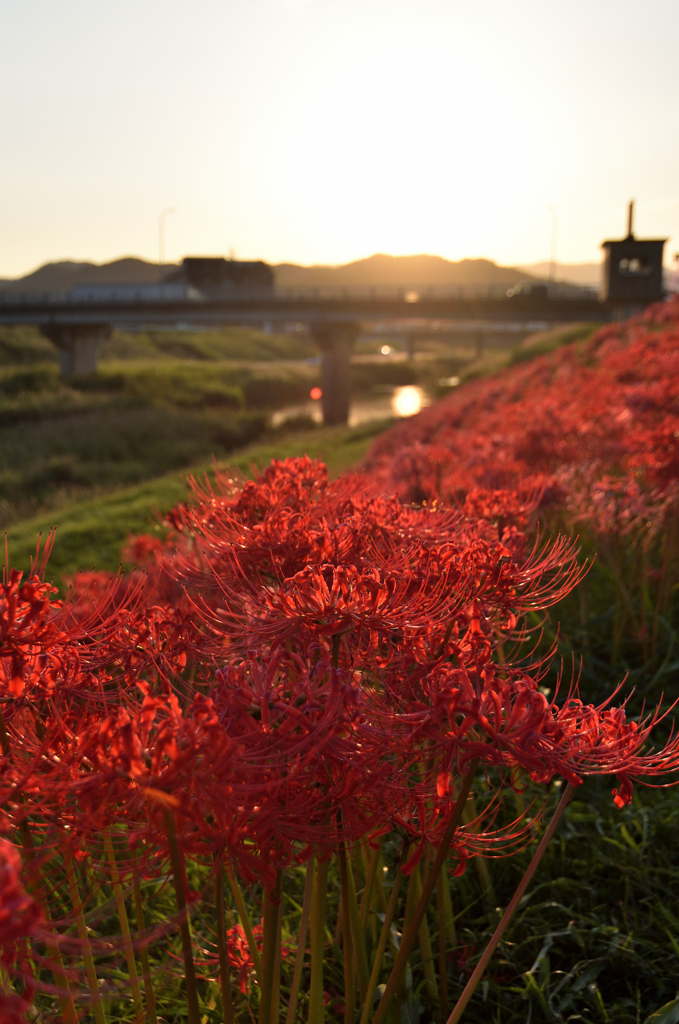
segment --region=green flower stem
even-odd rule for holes
[[[294,1024],[299,996],[308,930],[312,887],[314,875],[315,858],[313,857],[306,863],[306,873],[303,903],[298,935],[296,960],[293,975],[286,1019],[286,1024]]]
[[[445,869],[440,873],[436,883],[437,911],[438,946],[439,997],[439,1002],[442,1018],[446,1018],[448,1014],[448,993],[447,976],[446,909],[444,897],[444,886],[447,882]]]
[[[366,995],[369,977],[368,959],[365,941],[364,928],[356,893],[351,857],[347,856],[345,860],[346,865],[347,885],[346,890],[352,941],[360,1001],[364,1000]]]
[[[523,817],[525,813],[525,803],[523,798],[523,794],[521,790],[521,771],[519,765],[515,765],[510,774],[510,782],[512,786],[518,816]]]
[[[473,858],[473,864],[477,874],[486,903],[489,907],[493,907],[497,904],[497,900],[487,860],[480,854]],[[469,825],[477,818],[478,814],[474,800],[470,797],[463,812],[462,818],[464,825]]]
[[[1,704],[0,705],[0,749],[2,752],[3,756],[9,758],[11,754],[11,748],[9,736],[6,726],[5,716]]]
[[[282,898],[278,905],[277,911],[276,934],[276,941],[273,980],[272,988],[270,1020],[271,1024],[279,1024],[280,1014],[280,992],[281,970],[282,951],[281,947],[282,943]]]
[[[354,1024],[355,1010],[356,986],[354,972],[354,952],[352,946],[352,935],[348,888],[348,869],[345,845],[343,841],[339,843],[338,858],[340,878],[343,943],[344,976],[345,988],[345,1003],[344,1020],[345,1024]]]
[[[140,946],[140,955],[142,966],[145,999],[148,1024],[157,1024],[156,1002],[150,970],[148,947],[145,941],[145,928],[141,888],[138,877],[134,875],[133,886],[135,905],[136,923]]]
[[[496,905],[497,901],[494,887],[487,860],[484,856],[479,854],[472,859],[476,870],[487,905],[492,908]]]
[[[419,927],[418,936],[421,956],[422,966],[430,999],[436,1001],[438,997],[438,988],[427,915],[425,911]],[[417,885],[417,893],[419,899],[421,895],[422,888],[418,878]],[[422,886],[426,884],[426,879],[422,879]]]
[[[279,908],[281,900],[281,890],[282,872],[278,869],[273,891],[269,894],[265,889],[263,896],[263,930],[262,975],[261,992],[258,1024],[269,1024],[272,1014],[272,993],[273,989],[279,914]]]
[[[115,854],[110,836],[104,835],[104,847],[109,863],[111,877],[122,937],[134,1007],[136,1024],[145,1024],[143,1008],[134,954],[132,938]]]
[[[86,923],[83,911],[83,905],[78,883],[74,862],[70,851],[65,844],[62,851],[73,910],[75,914],[77,927],[93,1009],[96,1024],[106,1024],[104,1012]]]
[[[452,811],[451,817],[433,865],[429,873],[420,898],[412,917],[402,937],[400,949],[372,1024],[382,1024],[386,1017],[395,994],[405,973],[409,957],[419,932],[420,925],[457,828],[472,785],[478,762],[473,762],[462,780],[461,789]]]
[[[439,877],[441,883],[445,931],[446,939],[451,948],[456,946],[457,939],[455,917],[453,910],[450,888],[450,882],[447,870],[442,870]]]
[[[189,919],[187,913],[184,880],[184,865],[182,855],[177,838],[173,812],[165,808],[163,813],[166,833],[168,840],[176,901],[179,918],[179,925],[183,955],[189,1024],[200,1024],[200,1013]]]
[[[325,918],[328,860],[320,862],[316,861],[311,907],[310,930],[311,962],[311,975],[310,979],[308,1024],[323,1024],[325,1018],[323,998],[323,969],[325,934]]]
[[[380,847],[377,847],[371,854],[369,861],[366,861],[365,874],[365,886],[361,902],[360,912],[361,921],[364,926],[369,912],[375,877],[381,852]]]
[[[381,880],[384,865],[381,856],[378,860],[378,866],[374,878],[373,889],[377,896],[377,900],[382,913],[386,913],[387,905],[388,902],[385,896]]]
[[[224,890],[224,875],[221,857],[216,864],[216,898],[217,938],[221,988],[224,1020],[225,1024],[234,1024],[234,1012],[231,991],[231,984],[228,953]]]
[[[399,868],[396,873],[393,884],[391,894],[374,957],[373,964],[361,1017],[360,1024],[368,1024],[371,1018],[373,997],[378,981],[381,969],[382,961],[390,935],[391,927],[395,912],[402,882],[404,876]]]
[[[257,982],[261,988],[262,980],[262,968],[260,955],[256,943],[248,912],[239,886],[235,876],[228,866],[225,866],[225,873],[231,889],[242,926],[244,930],[247,940],[256,975]]]
[[[47,956],[50,962],[55,985],[59,993],[58,999],[64,1024],[79,1024],[79,1019],[71,993],[61,951],[56,939],[46,939],[45,944]],[[47,895],[37,867],[33,863],[35,881],[29,888],[42,909],[45,922],[48,926],[53,925]],[[29,826],[27,820],[22,820],[19,824],[19,833],[26,856],[27,861],[33,862],[35,851]]]
[[[563,814],[575,791],[575,787],[568,783],[548,827],[514,895],[456,1005],[448,1019],[447,1024],[457,1024],[477,986],[499,942],[510,922],[535,872]]]

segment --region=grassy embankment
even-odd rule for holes
[[[98,375],[65,381],[59,377],[55,350],[34,331],[0,331],[0,413],[0,517],[5,527],[43,511],[52,511],[123,486],[135,484],[225,453],[252,442],[266,430],[268,409],[305,398],[318,370],[304,362],[314,350],[305,339],[272,337],[256,332],[233,331],[210,334],[114,336],[104,351]]]
[[[57,527],[56,541],[50,561],[50,570],[57,581],[61,575],[92,567],[114,571],[119,567],[121,547],[129,534],[152,530],[159,515],[186,497],[185,480],[189,472],[174,472],[138,485],[64,507],[52,513],[43,513],[8,528],[7,535],[11,564],[27,568],[39,534],[44,538],[53,526]],[[334,476],[360,461],[372,438],[386,425],[380,421],[352,429],[344,427],[317,430],[302,434],[284,434],[278,439],[245,447],[228,459],[228,464],[245,474],[254,466],[264,467],[274,458],[306,454],[324,460]],[[209,460],[191,468],[191,473],[200,476],[209,471],[213,463]]]
[[[247,472],[249,465],[265,465],[271,458],[306,453],[323,458],[335,474],[359,461],[372,439],[389,421],[356,428],[314,429],[302,420],[304,432],[269,428],[267,417],[272,410],[304,401],[319,373],[314,346],[304,336],[282,337],[241,329],[195,334],[190,332],[116,333],[105,348],[97,377],[64,382],[58,376],[56,350],[33,329],[0,330],[0,517],[7,532],[11,564],[27,567],[38,536],[59,527],[50,567],[56,579],[79,568],[117,569],[122,545],[129,534],[153,528],[153,519],[185,497],[184,478],[191,472],[203,474],[215,458]],[[426,341],[413,362],[374,358],[381,340],[360,343],[354,371],[355,393],[362,396],[402,384],[419,383],[433,398],[448,391],[439,381],[451,375],[476,376],[579,336],[592,328],[580,325],[527,339],[512,349],[492,350],[480,361],[466,346]]]

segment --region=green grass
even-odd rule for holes
[[[41,511],[48,514],[62,506],[131,484],[135,484],[208,458],[213,453],[219,457],[258,438],[265,427],[265,416],[255,411],[177,409],[171,406],[141,407],[132,405],[85,410],[50,420],[46,419],[5,427],[0,433],[0,513],[5,527]]]
[[[636,787],[633,804],[618,811],[610,795],[612,780],[586,780],[568,810],[510,927],[463,1018],[466,1024],[527,1024],[559,1024],[568,1020],[592,1024],[643,1024],[648,1016],[679,994],[679,947],[677,943],[679,879],[674,848],[679,809],[675,791],[654,791]],[[473,862],[453,889],[458,941],[471,951],[472,967],[498,921],[496,906],[505,907],[525,868],[529,857],[527,852],[511,859],[487,862],[493,886],[493,899],[486,898]],[[458,997],[469,974],[465,962],[452,965],[452,996]]]
[[[45,363],[0,369],[0,426],[42,418],[47,419],[89,409],[119,408],[131,405],[167,405],[185,409],[226,408],[274,408],[304,400],[318,377],[318,368],[290,360],[246,365],[225,360],[208,363],[173,358],[158,362],[146,360],[127,361],[121,360],[102,363],[98,372],[90,376],[62,379],[55,364]]]
[[[291,335],[268,334],[248,327],[229,326],[209,331],[151,331],[129,332],[115,331],[103,347],[101,355],[103,362],[111,360],[152,360],[159,361],[176,358],[198,361],[244,360],[267,362],[273,360],[305,359],[316,354],[315,346],[304,334],[295,332]],[[47,362],[58,363],[58,350],[33,326],[2,326],[0,330],[0,365],[25,365]]]
[[[319,366],[307,360],[314,347],[306,337],[269,335],[241,327],[207,332],[142,332],[133,335],[115,332],[105,347],[98,374],[62,380],[51,346],[33,327],[0,330],[0,521],[5,528],[41,513],[52,515],[76,501],[89,501],[124,486],[142,483],[215,454],[219,458],[262,435],[269,411],[301,405],[319,379]],[[443,343],[429,346],[428,357],[408,362],[359,358],[352,369],[354,395],[366,397],[403,384],[420,384],[433,398],[450,390],[439,383],[455,375],[489,372],[496,357],[505,361],[572,340],[588,328],[570,326],[527,340],[521,348],[466,367],[464,353]]]
[[[39,332],[38,328],[33,326],[0,326],[0,366],[6,366],[27,365],[46,362],[58,363],[58,352],[55,346]]]
[[[57,583],[63,575],[92,568],[114,571],[119,567],[121,549],[129,533],[153,531],[155,519],[185,497],[184,481],[189,471],[171,473],[107,495],[77,502],[18,523],[7,530],[10,565],[27,570],[39,533],[44,538],[52,527],[57,526],[56,540],[50,563],[50,572]],[[227,462],[247,474],[252,466],[264,467],[274,458],[306,454],[323,459],[334,476],[354,465],[363,455],[374,436],[386,427],[387,423],[377,422],[353,429],[347,427],[323,428],[301,434],[290,434],[242,449]],[[208,472],[212,463],[206,460],[189,470],[197,475]]]
[[[461,381],[465,381],[498,373],[510,366],[529,360],[540,355],[547,354],[564,345],[587,340],[602,325],[598,323],[577,323],[557,327],[531,335],[525,339],[517,346],[502,350],[492,350],[480,358],[468,362],[460,372]]]
[[[231,326],[209,331],[161,331],[142,331],[134,333],[115,331],[102,350],[102,360],[121,359],[125,360],[178,358],[189,360],[213,362],[222,360],[253,361],[298,360],[314,356],[317,351],[312,341],[303,333],[288,335],[270,334],[247,327]]]
[[[56,364],[43,363],[0,368],[0,520],[4,528],[29,516],[124,486],[142,482],[216,454],[217,458],[256,439],[266,428],[266,410],[303,402],[317,377],[317,368],[290,361],[243,365],[227,362],[200,362],[174,358],[156,362],[141,360],[103,363],[97,375],[61,380]]]

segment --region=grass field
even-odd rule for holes
[[[116,569],[125,537],[153,526],[153,519],[184,497],[184,476],[207,471],[213,457],[245,469],[251,464],[262,466],[271,458],[307,452],[325,459],[334,474],[359,461],[371,439],[388,424],[378,423],[355,429],[308,430],[302,433],[267,431],[268,412],[303,401],[318,378],[317,352],[305,336],[279,336],[235,327],[215,332],[115,332],[105,347],[97,376],[65,381],[59,377],[54,347],[33,328],[0,329],[0,519],[7,534],[12,562],[27,567],[38,535],[59,528],[51,565],[56,579],[81,567]],[[353,373],[355,392],[364,396],[379,388],[418,383],[433,397],[447,392],[438,382],[456,371],[462,378],[483,375],[590,333],[593,325],[575,325],[532,336],[511,349],[489,352],[481,359],[473,358],[473,351],[432,342],[425,343],[423,357],[412,362],[376,360],[377,342],[361,342]]]
[[[38,534],[45,538],[54,526],[58,530],[49,567],[57,583],[63,575],[90,568],[116,571],[120,563],[121,548],[129,534],[154,530],[158,516],[185,498],[186,472],[173,472],[131,487],[98,497],[69,504],[59,509],[33,517],[11,527],[6,532],[11,565],[28,569]],[[344,427],[319,429],[298,434],[288,434],[270,441],[245,447],[226,462],[246,474],[252,466],[264,467],[274,458],[305,454],[325,460],[332,475],[337,475],[360,460],[374,436],[389,424],[376,422],[352,429]],[[197,477],[209,472],[212,461],[206,460],[190,469]]]
[[[220,459],[264,436],[271,412],[302,404],[319,378],[318,353],[304,334],[280,336],[239,328],[208,332],[142,332],[133,335],[115,332],[104,348],[99,372],[95,376],[65,380],[59,377],[56,349],[33,328],[4,328],[0,330],[0,521],[5,529],[41,514],[60,515],[67,507],[204,462],[212,455]],[[476,359],[472,350],[453,342],[423,341],[415,361],[379,357],[379,338],[360,340],[352,370],[354,393],[364,399],[402,385],[419,384],[433,399],[448,392],[448,380],[482,375],[586,333],[592,327],[577,325],[527,339],[512,348],[492,349],[481,359]]]

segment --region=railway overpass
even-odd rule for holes
[[[549,325],[580,321],[608,321],[613,310],[599,301],[589,289],[550,290],[542,288],[535,294],[507,295],[503,288],[464,286],[453,288],[378,288],[323,290],[277,294],[270,289],[237,288],[222,296],[206,295],[196,290],[162,285],[148,287],[127,285],[60,293],[0,292],[0,325],[34,325],[59,348],[63,376],[96,372],[100,349],[114,328],[122,330],[204,328],[232,325],[305,324],[322,353],[323,414],[325,423],[346,423],[349,409],[351,351],[358,334],[380,325],[385,330],[392,328],[405,337],[446,328],[464,320],[469,326],[508,323],[530,330]]]

